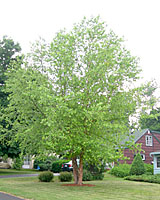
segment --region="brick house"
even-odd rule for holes
[[[153,164],[153,158],[150,154],[150,153],[155,152],[160,152],[160,132],[154,131],[152,131],[148,129],[143,129],[145,130],[138,131],[134,133],[132,133],[133,137],[134,137],[134,141],[136,144],[139,143],[141,144],[141,149],[145,150],[141,152],[142,159],[145,163],[152,164]],[[127,164],[131,164],[135,156],[135,152],[127,148],[124,151],[124,156],[129,158],[129,160],[120,160],[119,163],[123,163],[126,162]]]

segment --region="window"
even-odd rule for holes
[[[145,159],[145,154],[140,154],[142,158],[143,162]],[[134,158],[136,155],[137,154],[134,154]]]
[[[160,157],[157,157],[157,168],[160,168]]]
[[[145,154],[141,154],[142,159],[144,162],[145,158]]]
[[[146,135],[146,146],[153,146],[152,136]]]
[[[30,158],[27,154],[24,158],[24,165],[30,165]]]

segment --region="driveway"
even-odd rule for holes
[[[17,197],[4,193],[0,192],[0,200],[25,200],[25,199]]]

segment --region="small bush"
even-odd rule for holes
[[[144,165],[146,172],[145,173],[149,175],[153,175],[153,165],[144,163]]]
[[[15,157],[14,162],[12,166],[12,168],[18,170],[22,168],[23,162],[21,158],[16,158]]]
[[[140,154],[138,153],[135,157],[132,163],[132,164],[129,174],[132,175],[141,175],[145,173],[146,171],[145,166],[144,168],[144,163]]]
[[[83,172],[83,181],[92,181],[93,180],[93,176],[92,175],[90,171],[89,173],[89,171],[84,169]]]
[[[54,177],[53,173],[49,171],[43,171],[45,172],[41,172],[38,177],[41,182],[51,182]]]
[[[72,173],[70,172],[61,172],[59,176],[58,177],[61,182],[71,182],[72,180]]]
[[[113,167],[115,168],[112,168],[109,172],[110,174],[115,176],[123,178],[124,177],[129,176],[129,172],[130,172],[131,165],[127,164],[122,164],[118,165]]]
[[[55,173],[58,173],[62,171],[62,164],[65,163],[69,162],[69,160],[57,160],[58,161],[54,161],[52,164],[51,171]]]

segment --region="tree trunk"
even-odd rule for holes
[[[78,185],[82,185],[83,183],[82,184],[83,174],[83,156],[81,153],[80,157],[79,170],[78,184]]]
[[[75,157],[73,158],[72,159],[73,169],[74,183],[77,184],[78,184],[79,175],[78,171],[78,167],[76,159],[76,157]]]

